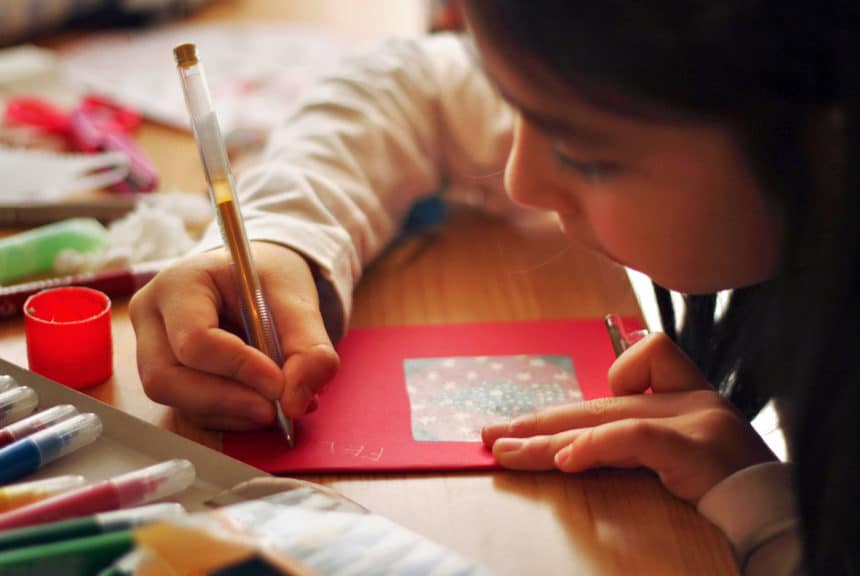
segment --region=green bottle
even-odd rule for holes
[[[97,220],[90,218],[74,218],[53,223],[0,239],[0,284],[11,283],[31,276],[49,273],[52,271],[56,257],[61,251],[69,249],[82,253],[96,252],[105,249],[108,243],[108,232]]]

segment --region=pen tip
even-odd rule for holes
[[[294,447],[295,441],[295,436],[292,421],[286,417],[279,403],[275,402],[277,421],[279,427],[287,443],[290,448]]]

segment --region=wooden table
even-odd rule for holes
[[[598,471],[572,476],[555,473],[525,473],[395,474],[315,476],[308,478],[331,486],[373,510],[503,574],[728,574],[736,572],[728,545],[719,531],[698,515],[694,509],[668,494],[653,475],[643,471]],[[540,217],[518,222],[498,220],[466,210],[456,210],[447,226],[430,240],[417,240],[392,248],[368,269],[355,295],[353,327],[425,323],[546,319],[566,317],[600,317],[608,312],[638,315],[636,303],[622,269],[599,257],[568,245],[556,227]],[[417,34],[423,24],[423,2],[398,0],[314,1],[255,0],[243,2],[217,2],[193,16],[194,21],[271,18],[323,24],[355,41],[368,41],[393,32]],[[137,372],[134,335],[127,314],[127,299],[115,299],[112,316],[115,352],[113,379],[89,391],[91,395],[141,418],[217,448],[220,440],[216,433],[194,427],[170,409],[152,402],[143,394]],[[165,185],[202,191],[204,182],[191,136],[151,123],[142,129],[138,139],[160,168]],[[27,366],[22,320],[0,322],[0,357]]]

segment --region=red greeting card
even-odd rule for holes
[[[542,407],[609,395],[606,375],[614,356],[602,319],[410,326],[351,330],[337,348],[341,358],[340,372],[321,395],[319,409],[296,422],[297,444],[288,450],[277,430],[224,434],[223,449],[227,454],[266,471],[283,474],[322,472],[343,472],[495,469],[493,457],[480,441],[480,428],[487,423],[504,421]],[[628,330],[641,327],[635,320],[624,321]]]

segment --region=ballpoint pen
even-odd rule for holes
[[[191,121],[192,128],[205,172],[211,199],[214,204],[224,242],[230,253],[240,295],[240,307],[246,334],[251,344],[262,351],[282,367],[285,361],[274,322],[265,299],[259,278],[255,269],[238,202],[233,178],[217,118],[211,100],[202,65],[198,59],[196,45],[187,42],[173,48]],[[278,400],[274,402],[278,424],[291,448],[295,440],[292,422],[285,416]]]

